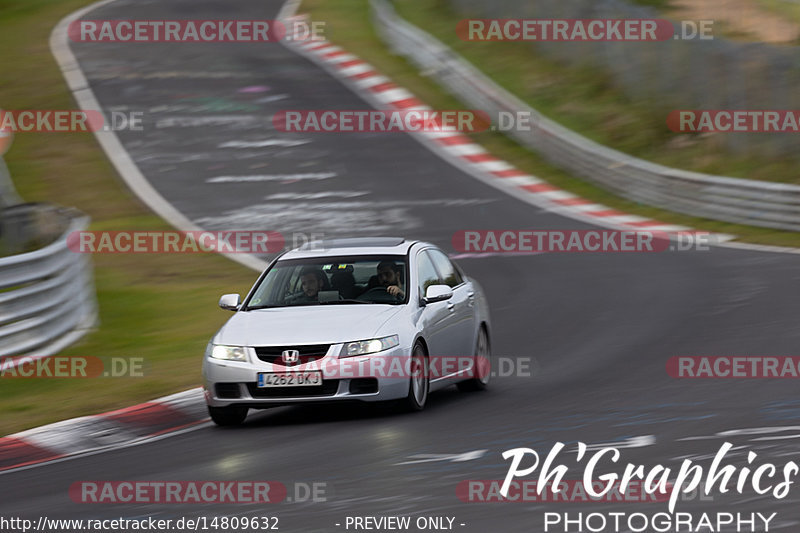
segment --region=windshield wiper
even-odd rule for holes
[[[373,304],[376,302],[354,299],[343,299],[341,300],[333,300],[322,302],[320,302],[320,305],[339,304]]]

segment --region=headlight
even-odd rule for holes
[[[386,350],[399,345],[399,335],[393,335],[381,338],[361,341],[350,342],[344,345],[341,352],[340,357],[349,357],[370,354]]]
[[[249,348],[244,347],[217,345],[213,345],[210,355],[211,358],[233,361],[240,361],[244,362],[248,361],[247,353]]]

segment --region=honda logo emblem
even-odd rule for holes
[[[297,363],[299,360],[300,354],[298,350],[284,350],[282,353],[282,362],[289,364]]]

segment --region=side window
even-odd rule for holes
[[[417,255],[418,287],[420,298],[424,298],[427,288],[432,285],[435,285],[440,283],[437,271],[427,253],[423,251]]]
[[[259,286],[253,296],[248,305],[254,306],[265,305],[282,305],[287,297],[290,293],[290,279],[295,268],[278,266],[274,268],[274,275],[269,275]]]
[[[444,284],[446,284],[452,288],[457,286],[463,283],[462,276],[445,254],[438,250],[428,250],[428,252],[439,273]]]

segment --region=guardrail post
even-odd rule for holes
[[[21,203],[21,200],[15,189],[7,167],[2,157],[0,157],[0,209],[16,204]]]

